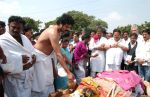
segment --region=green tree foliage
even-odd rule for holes
[[[96,20],[94,16],[90,16],[84,13],[79,11],[73,11],[75,10],[71,11],[70,11],[66,13],[70,15],[74,18],[75,22],[75,23],[72,29],[76,31],[81,31],[83,29],[89,29],[96,30],[96,27],[99,26],[104,27],[102,28],[107,28],[107,23],[105,21],[99,20],[101,19]],[[51,21],[50,21],[46,23],[45,22],[45,27],[47,27],[51,24],[55,24],[57,22],[55,21],[60,17],[57,17],[56,20]]]
[[[72,16],[74,18],[75,22],[74,27],[73,25],[73,30],[76,30],[81,31],[83,27],[84,28],[87,28],[91,23],[94,18],[94,16],[87,16],[89,15],[82,13],[84,12],[74,11],[69,11],[68,14]]]
[[[50,24],[51,25],[56,24],[56,20],[52,20],[54,21],[50,21],[46,23],[45,24],[45,28],[48,28]]]
[[[139,32],[142,32],[143,29],[147,27],[150,27],[150,22],[145,21],[143,24],[137,25],[138,27]],[[126,26],[121,26],[119,27],[118,25],[117,29],[121,30],[121,32],[125,32],[126,31],[131,32],[131,25],[130,24]]]
[[[43,23],[39,20],[37,20],[37,21],[29,17],[23,17],[24,21],[25,19],[26,24],[28,24],[32,26],[34,32],[39,32],[39,28],[41,23]]]
[[[143,23],[142,25],[146,27],[150,27],[150,22],[145,21],[144,25]]]
[[[118,29],[122,32],[126,32],[126,31],[130,32],[131,30],[131,25],[130,24],[126,26],[117,27],[117,29]]]
[[[145,28],[149,27],[150,29],[150,22],[145,21],[144,23],[139,26],[139,30],[141,31]]]
[[[108,24],[104,21],[100,19],[96,20],[94,19],[88,27],[89,28],[93,29],[91,30],[95,30],[99,27],[103,27],[101,28],[107,29],[108,28]]]

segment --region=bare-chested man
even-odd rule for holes
[[[53,79],[53,71],[51,59],[52,59],[53,57],[54,61],[57,59],[54,59],[56,57],[62,66],[65,70],[68,76],[69,81],[70,80],[73,80],[73,76],[72,74],[67,67],[67,66],[61,53],[60,48],[59,42],[60,36],[62,32],[64,33],[70,29],[74,23],[74,21],[72,17],[66,14],[64,14],[56,21],[57,25],[50,25],[49,28],[48,28],[42,32],[36,44],[35,45],[36,50],[37,54],[37,61],[35,65],[34,64],[35,69],[34,76],[33,84],[32,97],[48,97],[48,94],[52,92],[54,92]],[[55,54],[57,56],[54,56],[54,52]]]

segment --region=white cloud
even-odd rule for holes
[[[110,32],[115,28],[120,25],[124,22],[123,16],[119,13],[115,11],[113,11],[109,13],[106,15],[107,16],[102,19],[108,23],[108,29],[106,29]]]
[[[16,15],[20,13],[21,13],[21,7],[18,1],[16,0],[8,1],[4,0],[0,0],[0,18],[3,18],[1,19],[6,18],[7,18],[11,15]]]
[[[118,21],[122,20],[123,17],[117,12],[115,12],[115,11],[110,13],[103,19],[108,22],[114,21]]]

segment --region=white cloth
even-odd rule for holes
[[[122,39],[122,42],[127,45],[129,44],[130,40],[130,38],[126,39],[128,40]]]
[[[42,93],[45,89],[46,87],[47,89],[47,86],[53,85],[54,78],[53,75],[53,70],[51,57],[52,59],[53,57],[56,65],[56,57],[53,51],[50,55],[48,55],[44,54],[44,53],[36,49],[36,53],[37,59],[35,64],[34,65],[34,73],[32,85],[32,91],[36,92],[40,92]]]
[[[49,85],[45,88],[46,89],[41,92],[35,92],[33,90],[31,95],[33,95],[30,97],[50,97],[48,95],[51,93],[53,93],[55,89],[54,90],[54,85]]]
[[[31,84],[33,73],[33,67],[32,67],[29,69],[24,71],[22,70],[23,66],[22,59],[22,55],[25,54],[29,56],[31,58],[32,55],[34,51],[34,48],[29,40],[26,36],[22,35],[21,34],[22,43],[23,41],[23,46],[14,39],[10,34],[6,32],[6,33],[0,36],[0,43],[1,47],[2,47],[7,59],[7,64],[4,64],[6,65],[1,67],[5,70],[3,71],[8,71],[12,73],[10,74],[8,74],[4,81],[4,88],[6,93],[8,97],[31,97]]]
[[[81,59],[83,60],[78,61],[77,65],[78,63],[78,69],[74,69],[75,76],[76,78],[77,84],[80,84],[82,77],[83,79],[86,75],[86,68],[87,60],[85,59]]]
[[[70,44],[74,46],[72,47],[75,47],[77,43],[74,41],[73,40]]]
[[[107,67],[110,67],[108,65],[108,64],[119,65],[120,67],[123,57],[123,53],[124,53],[122,49],[120,48],[109,48],[106,52],[106,64],[106,70],[109,70],[109,68],[108,69]],[[126,44],[124,44],[124,41],[123,43],[121,39],[117,42],[113,39],[115,38],[112,38],[108,40],[108,44],[106,45],[112,45],[117,44],[128,48],[128,45]]]
[[[76,47],[77,43],[78,43],[80,42],[75,43],[77,42],[73,41],[69,44],[72,45],[74,47]],[[71,58],[72,60],[73,56],[74,49],[71,53]]]
[[[137,40],[138,44],[141,44],[143,40],[144,40],[142,35],[140,34],[138,34],[138,36]]]
[[[143,40],[141,43],[138,44],[136,51],[136,59],[143,59],[147,61],[148,62],[146,62],[141,65],[149,65],[150,67],[150,39],[146,41]]]
[[[6,55],[7,61],[7,63],[3,65],[2,63],[1,67],[2,67],[4,71],[9,72],[13,74],[22,72],[23,71],[22,56],[24,54],[29,56],[30,58],[29,62],[31,60],[31,56],[34,52],[34,48],[29,40],[26,36],[22,35],[21,36],[23,42],[23,46],[19,43],[7,32],[6,33],[0,36],[0,44],[3,50],[5,55]]]
[[[131,47],[131,49],[138,43],[135,42],[134,44],[130,43]]]
[[[90,51],[91,49],[92,51],[92,55],[98,54],[99,55],[95,57],[91,57],[90,60],[91,71],[97,72],[101,72],[104,71],[105,67],[105,61],[106,63],[105,56],[105,51],[97,50],[92,50],[94,48],[103,45],[101,44],[106,44],[107,43],[107,39],[103,37],[100,38],[100,39],[95,42],[94,41],[93,37],[90,41],[89,46]]]

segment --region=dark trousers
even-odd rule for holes
[[[125,65],[125,70],[131,71],[135,71],[138,75],[138,66],[133,65],[135,64],[127,65],[125,63],[124,67]]]
[[[144,77],[144,81],[145,80],[149,82],[150,82],[150,66],[146,66],[138,65],[138,68],[139,74],[143,79]]]
[[[0,85],[0,97],[4,97],[4,91],[2,83]]]
[[[120,66],[121,70],[125,70],[124,58],[121,63],[121,68]]]
[[[4,73],[1,67],[0,68],[0,97],[4,97],[4,87],[3,89],[2,81],[4,77]]]

